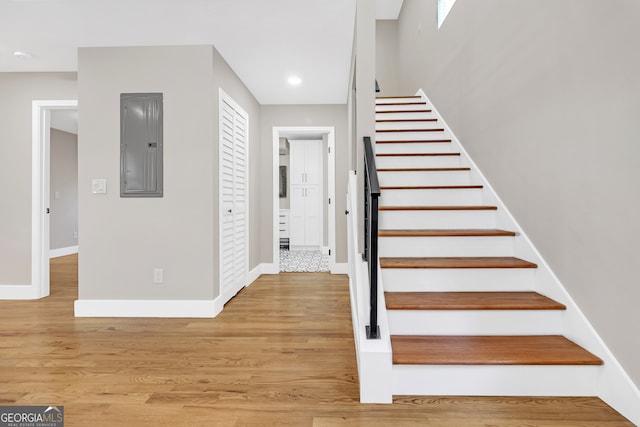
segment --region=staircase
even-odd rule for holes
[[[442,121],[421,96],[409,97],[378,98],[376,108],[376,163],[381,187],[379,249],[383,286],[392,347],[392,387],[394,395],[594,395],[601,360],[562,335],[565,305],[536,292],[537,264],[514,256],[519,234],[516,230],[499,228],[501,213],[491,194]]]

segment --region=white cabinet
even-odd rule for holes
[[[321,140],[309,141],[290,141],[291,171],[289,231],[290,242],[292,249],[318,249],[322,246],[323,226],[323,210],[322,206],[323,186],[322,166],[323,144]]]

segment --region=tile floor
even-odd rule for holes
[[[280,252],[280,272],[329,272],[329,255],[324,255],[319,251],[293,251],[281,249]]]

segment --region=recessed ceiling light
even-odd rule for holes
[[[288,78],[288,83],[293,86],[296,86],[301,84],[302,82],[301,78],[297,76],[292,76]]]
[[[15,57],[21,59],[32,59],[33,57],[33,55],[27,52],[21,51],[15,51],[14,54]]]

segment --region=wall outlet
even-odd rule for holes
[[[164,282],[164,278],[163,269],[157,268],[153,270],[153,283],[158,284],[160,284]]]

